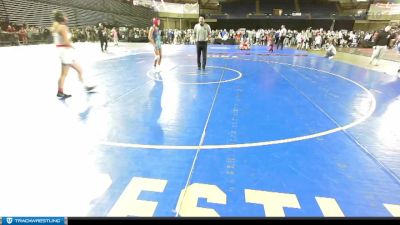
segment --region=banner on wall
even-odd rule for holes
[[[181,4],[179,3],[172,3],[164,2],[163,0],[159,1],[151,0],[133,0],[133,5],[139,5],[147,7],[151,7],[157,12],[167,13],[184,14],[199,14],[199,4],[197,3],[190,4],[190,3]]]
[[[400,19],[400,3],[378,3],[374,4],[371,4],[368,13],[368,19],[371,20],[389,20]]]

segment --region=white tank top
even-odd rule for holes
[[[57,45],[61,45],[66,43],[62,42],[64,41],[62,36],[57,32],[55,32],[53,33],[53,37],[54,43]],[[72,35],[68,30],[67,36],[68,40],[71,40]]]

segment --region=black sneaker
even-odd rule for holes
[[[73,95],[69,95],[62,92],[58,92],[57,94],[57,98],[58,97],[61,99],[65,99],[70,97]]]
[[[95,89],[97,87],[95,86],[85,86],[86,93],[87,92],[89,92]]]

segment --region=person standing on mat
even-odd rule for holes
[[[65,94],[63,88],[65,79],[68,74],[69,68],[75,69],[78,74],[79,79],[83,86],[86,91],[89,92],[93,90],[96,86],[89,86],[85,85],[82,74],[82,70],[79,64],[76,63],[74,57],[75,59],[74,49],[72,45],[71,38],[71,34],[67,25],[67,17],[65,17],[61,11],[55,11],[53,15],[54,21],[53,25],[51,29],[53,33],[54,41],[60,56],[61,64],[61,73],[60,77],[58,81],[58,88],[57,97],[64,99],[72,96],[68,94]]]
[[[392,26],[386,26],[384,30],[381,30],[377,33],[376,34],[374,41],[373,52],[370,60],[369,63],[374,65],[377,66],[379,61],[382,57],[384,53],[384,51],[388,48],[390,41],[390,40],[394,38],[394,35],[390,33],[391,27]]]
[[[278,42],[276,47],[278,51],[279,47],[280,46],[281,46],[281,50],[283,49],[284,41],[286,37],[287,31],[284,25],[282,25],[279,33]]]
[[[149,41],[152,45],[154,49],[155,58],[154,59],[154,65],[153,63],[154,69],[152,70],[156,73],[157,73],[161,72],[160,63],[161,65],[162,53],[162,46],[161,35],[161,31],[159,27],[161,23],[161,20],[158,18],[153,18],[152,20],[152,24],[153,24],[149,31],[148,37]]]
[[[105,26],[101,23],[100,22],[99,27],[98,34],[100,42],[101,48],[101,50],[102,52],[107,51],[108,44],[107,35],[107,30]]]
[[[207,42],[210,40],[211,36],[211,29],[209,25],[205,23],[205,19],[204,16],[200,16],[199,19],[199,23],[197,23],[194,27],[194,34],[196,43],[197,55],[197,64],[199,71],[200,69],[205,70],[207,58]],[[202,56],[202,60],[201,62],[201,58]]]

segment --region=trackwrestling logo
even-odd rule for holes
[[[64,218],[62,217],[6,217],[1,219],[4,225],[9,224],[17,225],[20,224],[28,225],[41,224],[57,224],[64,225]]]

